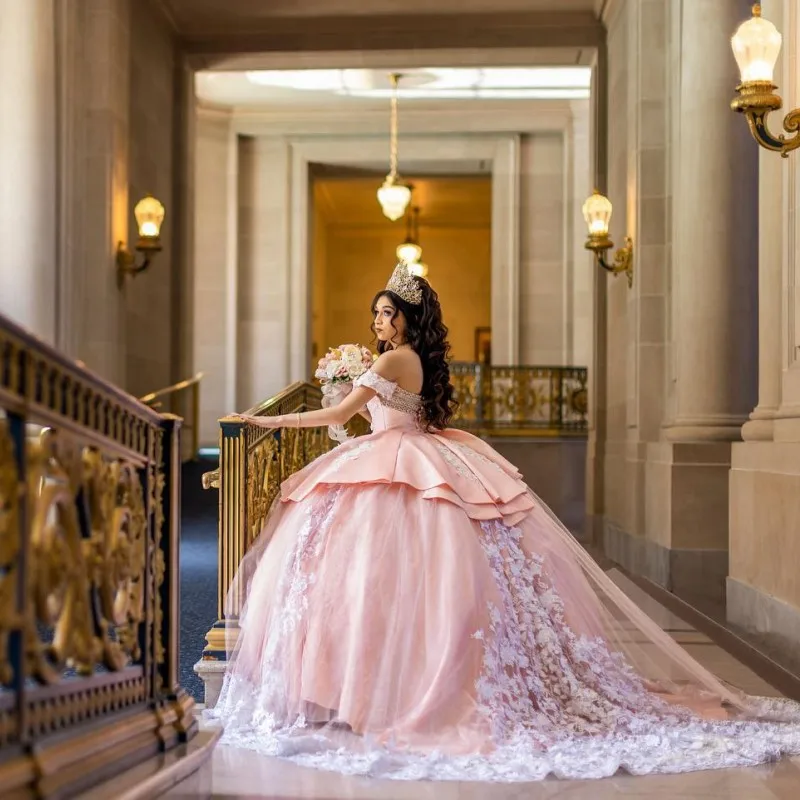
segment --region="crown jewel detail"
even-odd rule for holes
[[[422,301],[422,291],[417,280],[410,272],[406,265],[401,263],[396,266],[386,287],[387,290],[392,292],[405,301],[413,305],[419,305]]]

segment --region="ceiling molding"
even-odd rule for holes
[[[605,29],[593,12],[513,12],[448,14],[444,13],[364,16],[274,17],[236,28],[221,22],[215,23],[210,30],[181,31],[182,48],[189,54],[206,57],[208,65],[212,65],[215,57],[246,53],[430,50],[475,48],[493,50],[507,48],[591,48],[600,46],[605,41]]]
[[[516,47],[510,48],[440,48],[421,51],[416,49],[399,49],[388,51],[331,51],[277,52],[217,55],[212,58],[201,55],[186,56],[197,71],[225,71],[359,68],[387,70],[438,67],[471,67],[592,66],[596,47]]]
[[[465,137],[487,134],[516,133],[560,133],[571,126],[576,101],[485,102],[472,101],[464,104],[456,102],[444,108],[440,106],[427,109],[407,109],[402,112],[401,138],[449,134],[456,134]],[[234,130],[241,135],[256,136],[262,135],[275,136],[319,137],[323,135],[327,138],[361,136],[386,137],[390,128],[387,110],[353,111],[325,109],[317,111],[312,109],[259,111],[239,108],[231,111]],[[198,113],[207,113],[202,106]]]

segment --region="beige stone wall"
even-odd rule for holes
[[[149,2],[135,2],[130,5],[130,93],[128,165],[128,199],[131,206],[148,193],[158,197],[167,210],[162,238],[163,249],[147,273],[128,283],[125,290],[126,389],[138,396],[165,386],[188,375],[177,376],[173,340],[180,327],[173,291],[181,289],[172,278],[179,267],[176,259],[175,234],[178,211],[175,189],[175,161],[181,154],[175,150],[177,59],[176,46],[171,30]],[[135,236],[135,222],[130,211],[129,230]]]
[[[13,3],[5,10],[0,49],[3,103],[7,104],[0,136],[3,178],[0,206],[4,240],[9,243],[0,271],[0,310],[112,381],[138,394],[163,386],[173,379],[175,313],[173,309],[174,243],[170,222],[174,212],[176,75],[176,52],[170,26],[149,0],[87,0],[78,4],[61,0],[33,0],[29,3]],[[159,197],[167,208],[163,251],[150,272],[120,292],[116,286],[115,257],[117,242],[135,240],[133,205],[147,191]]]
[[[3,3],[0,30],[0,202],[0,236],[4,243],[0,271],[0,312],[18,321],[52,344],[57,338],[57,285],[55,267],[57,248],[57,181],[56,65],[56,33],[54,29],[54,0],[32,0],[25,3]]]
[[[567,250],[566,228],[568,219],[567,152],[564,134],[523,136],[520,146],[520,210],[521,228],[520,249],[520,304],[519,361],[524,364],[562,364],[567,362],[568,297]]]

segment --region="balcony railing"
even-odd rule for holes
[[[196,730],[192,700],[178,684],[178,644],[179,418],[161,415],[72,362],[0,316],[0,785],[4,797],[70,797],[192,737]]]
[[[580,436],[586,434],[588,417],[587,370],[580,367],[492,366],[462,362],[451,364],[451,373],[456,395],[460,405],[454,425],[480,435],[495,436]]]

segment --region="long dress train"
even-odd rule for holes
[[[788,700],[750,697],[720,682],[653,622],[612,582],[523,481],[518,470],[484,442],[462,431],[424,432],[417,423],[420,399],[370,371],[357,382],[377,392],[369,403],[374,433],[339,446],[287,480],[264,529],[247,554],[230,592],[247,596],[219,701],[207,716],[225,723],[223,742],[319,768],[387,778],[513,781],[539,780],[551,774],[562,778],[600,778],[622,769],[636,775],[752,765],[800,751],[800,705]]]

